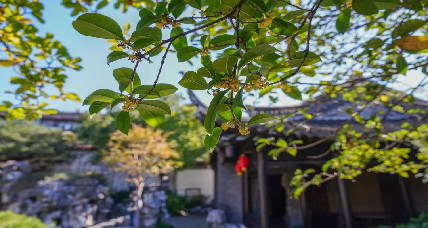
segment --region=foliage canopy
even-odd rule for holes
[[[335,177],[354,178],[364,170],[399,174],[404,177],[412,173],[428,178],[428,151],[426,147],[416,148],[416,159],[410,159],[411,150],[407,142],[426,140],[428,132],[426,109],[409,109],[405,104],[415,103],[414,93],[427,88],[427,69],[426,52],[428,48],[426,0],[309,0],[292,2],[287,0],[206,0],[146,2],[127,1],[129,6],[142,7],[139,13],[140,17],[135,30],[127,34],[114,19],[95,13],[82,14],[73,23],[73,28],[84,35],[110,40],[117,44],[106,59],[107,64],[125,57],[134,64],[134,68],[117,68],[112,75],[117,80],[118,88],[97,89],[82,102],[89,106],[90,114],[96,113],[107,107],[122,106],[122,111],[116,116],[116,127],[125,134],[132,130],[129,112],[136,109],[149,126],[159,127],[171,110],[167,103],[159,99],[175,92],[177,88],[172,85],[158,83],[168,54],[174,52],[179,62],[189,62],[200,61],[201,68],[185,72],[179,82],[182,87],[193,90],[205,90],[213,95],[206,114],[204,126],[206,131],[205,145],[210,151],[214,148],[222,132],[234,127],[243,135],[250,134],[249,125],[276,121],[271,114],[261,114],[245,119],[242,114],[249,106],[243,101],[250,96],[257,97],[269,96],[270,100],[277,101],[279,92],[296,100],[309,99],[323,95],[351,102],[353,106],[345,111],[350,119],[324,140],[332,140],[333,144],[327,153],[335,153],[335,158],[327,161],[320,172],[297,170],[293,183],[296,187],[295,197],[310,184],[318,184]],[[388,86],[410,70],[414,70],[424,74],[423,78],[411,88],[400,93],[388,90]],[[271,140],[263,139],[258,142],[260,149],[267,145],[276,147],[269,153],[274,156],[283,151],[295,156],[299,149],[298,143],[277,139]],[[415,117],[418,121],[403,123],[400,130],[387,131],[383,125],[390,112],[406,113]],[[155,55],[161,55],[160,66],[154,82],[149,84],[138,73],[138,65],[149,64]],[[388,111],[380,111],[369,118],[364,118],[361,114],[367,106],[383,106]],[[308,121],[316,114],[299,110]],[[221,128],[214,125],[217,117],[223,121]],[[290,134],[287,130],[277,126],[278,131],[285,135]],[[117,1],[116,6],[126,9],[124,1]],[[356,131],[352,122],[364,129]],[[72,13],[84,12],[77,6]],[[87,1],[88,5],[96,5],[96,1]],[[101,0],[97,7],[107,2]]]

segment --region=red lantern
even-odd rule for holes
[[[245,172],[247,169],[249,165],[249,160],[247,156],[243,154],[241,154],[239,158],[238,162],[240,162],[242,168],[242,172],[243,171]]]
[[[235,165],[235,171],[236,171],[238,175],[242,175],[242,167],[240,162],[238,161],[240,160],[238,160]]]

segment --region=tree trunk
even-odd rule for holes
[[[137,192],[137,196],[135,200],[134,199],[134,204],[136,209],[135,213],[136,221],[135,226],[136,228],[140,228],[144,226],[142,225],[140,225],[140,211],[141,207],[139,203],[139,202],[141,199],[142,194],[144,186],[144,182],[140,182],[142,183],[139,183],[136,190]]]

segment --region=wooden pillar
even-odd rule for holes
[[[398,177],[398,180],[403,199],[406,209],[407,212],[410,217],[415,216],[415,214],[416,214],[414,209],[413,204],[411,197],[410,193],[409,195],[409,190],[407,185],[406,180],[401,177]]]
[[[268,228],[269,226],[269,222],[267,206],[267,195],[265,165],[264,157],[263,152],[257,152],[258,166],[258,178],[260,197],[259,196],[260,200],[261,222],[261,228]]]
[[[345,180],[339,178],[338,180],[339,190],[340,197],[346,226],[347,228],[351,228],[353,227],[352,214],[351,203],[350,205],[349,195]]]
[[[249,178],[248,169],[243,175],[243,182],[244,200],[244,213],[249,213],[249,186],[248,181],[249,183]]]

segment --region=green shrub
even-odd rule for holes
[[[395,228],[428,228],[428,215],[423,213],[416,218],[411,218],[409,222],[406,224],[399,224],[395,225]],[[380,226],[377,228],[391,228],[394,226]]]
[[[180,212],[186,209],[186,199],[184,196],[180,196],[172,193],[167,193],[167,196],[166,207],[169,213],[173,215],[178,215],[182,214]]]
[[[158,221],[157,223],[156,221],[155,228],[174,228],[174,226],[165,222],[161,221]]]
[[[0,227],[5,228],[48,228],[48,226],[41,222],[38,218],[34,217],[31,217],[24,215],[17,214],[10,211],[0,211]]]
[[[205,197],[202,195],[193,195],[195,196],[188,197],[186,201],[186,208],[192,208],[198,206],[203,205],[205,201]]]
[[[111,193],[110,196],[114,201],[116,203],[122,202],[122,201],[126,199],[130,199],[130,195],[132,191],[128,190],[121,190],[123,191],[119,191]]]
[[[205,201],[205,197],[202,195],[197,195],[188,197],[182,196],[169,192],[168,191],[167,196],[166,207],[169,213],[173,215],[180,215],[183,210],[192,208],[198,206],[203,205]]]

